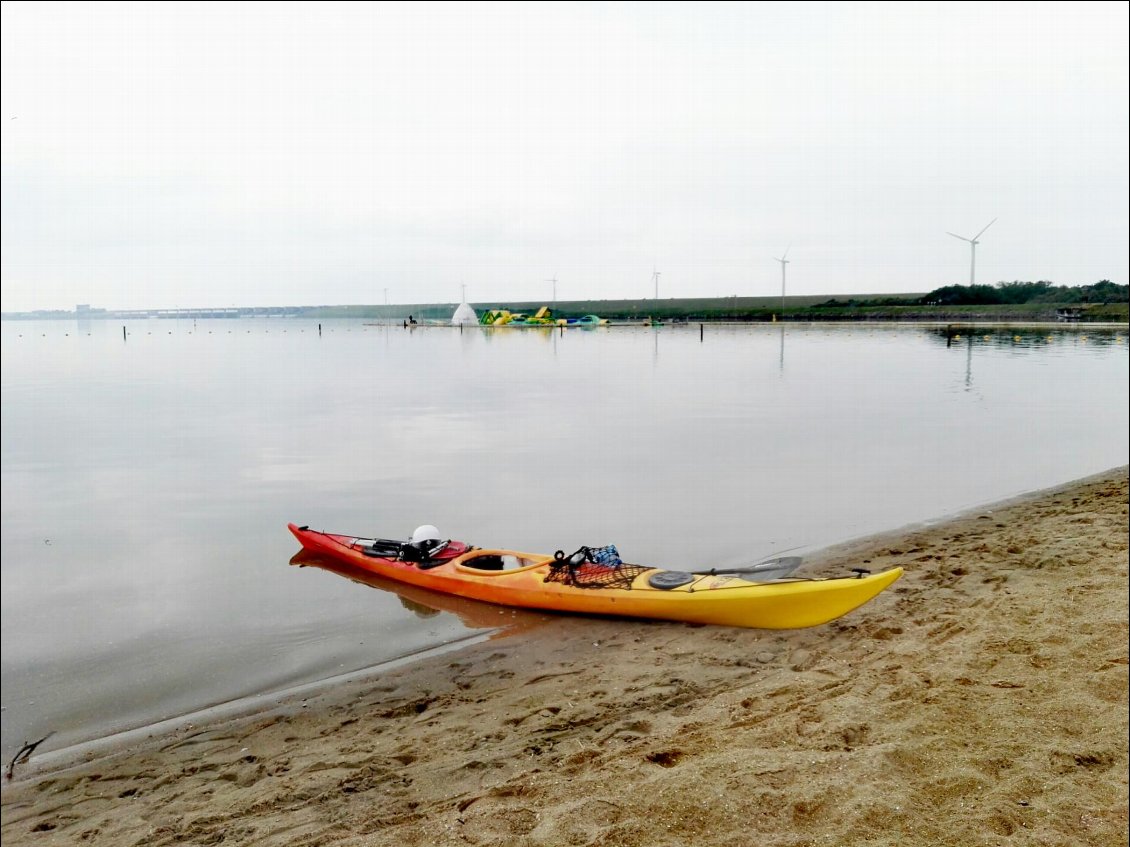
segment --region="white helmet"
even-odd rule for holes
[[[423,542],[437,542],[441,540],[441,536],[438,529],[434,526],[430,525],[420,525],[413,533],[411,539],[412,544],[419,544]]]

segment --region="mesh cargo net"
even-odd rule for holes
[[[572,565],[566,561],[552,563],[550,572],[544,581],[567,584],[580,588],[613,588],[630,589],[635,578],[642,573],[653,569],[645,566],[626,564],[611,566],[588,562],[578,565]]]

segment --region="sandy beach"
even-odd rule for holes
[[[768,631],[555,616],[532,629],[275,705],[268,711],[154,737],[67,767],[47,767],[34,755],[3,788],[2,835],[4,845],[642,845],[1059,845],[1125,845],[1128,835],[1128,471],[1125,467],[928,526],[909,528],[824,551],[806,564],[805,575],[841,575],[852,567],[907,569],[902,581],[870,603],[831,624],[805,630]]]

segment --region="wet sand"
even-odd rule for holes
[[[53,772],[32,758],[3,789],[2,843],[146,845],[686,845],[1117,845],[1128,839],[1128,621],[1127,468],[1120,469],[926,527],[910,528],[826,551],[805,567],[808,575],[836,575],[858,565],[877,570],[901,564],[907,575],[880,597],[836,622],[812,629],[780,632],[564,617],[517,636],[494,640],[245,717],[181,730]]]

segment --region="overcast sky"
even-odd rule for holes
[[[977,282],[1044,279],[1070,285],[1128,278],[1128,3],[1103,3],[580,4],[508,3],[28,3],[2,3],[2,309],[8,311],[96,306],[118,308],[458,301],[465,283],[470,302],[550,299],[556,275],[558,299],[651,298],[658,268],[660,297],[780,295],[780,256],[788,248],[788,293],[837,294],[923,291],[969,280],[970,247],[946,232],[971,237],[996,217],[977,249]]]

